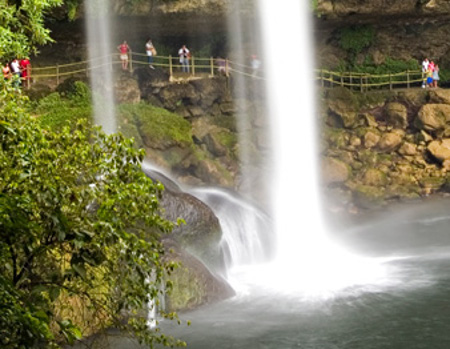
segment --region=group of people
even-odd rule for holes
[[[432,61],[429,61],[428,58],[425,58],[422,63],[422,73],[424,74],[424,78],[422,86],[422,88],[427,88],[425,87],[433,88],[437,88],[438,86],[438,81],[440,80],[439,75],[439,66]]]
[[[185,46],[187,45],[183,45],[178,51],[179,60],[181,67],[181,71],[186,73],[190,73],[190,64],[191,54],[190,50]],[[130,46],[128,45],[127,41],[123,41],[117,48],[120,53],[120,58],[123,70],[128,70],[129,57],[131,50]],[[153,65],[154,58],[157,54],[155,47],[150,37],[146,42],[145,46],[145,50],[147,57],[148,64],[151,69],[155,69]],[[216,59],[217,69],[219,74],[226,75],[228,74],[229,70],[228,64],[225,59],[219,57]],[[258,76],[261,65],[261,62],[256,55],[252,55],[250,63],[252,71],[252,76],[254,77]]]
[[[189,61],[191,57],[190,50],[184,44],[178,51],[179,60],[183,71],[184,72],[190,73]],[[126,40],[116,48],[120,51],[120,58],[122,65],[122,70],[128,70],[129,52],[130,54],[131,49]],[[157,54],[156,48],[153,44],[151,39],[149,38],[145,45],[145,50],[147,57],[148,64],[151,69],[155,69],[153,65],[154,58]]]
[[[31,78],[30,74],[31,70],[31,64],[29,58],[25,57],[26,58],[20,59],[20,60],[16,58],[2,66],[2,71],[3,77],[5,81],[12,79],[16,87],[20,86],[22,80],[26,81]]]

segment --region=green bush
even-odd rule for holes
[[[92,115],[91,98],[90,88],[82,82],[78,81],[73,84],[72,89],[64,95],[57,92],[55,92],[40,100],[33,105],[33,113],[40,117],[40,122],[43,127],[49,127],[55,130],[61,129],[62,127],[70,124],[74,124],[81,119],[91,119]]]
[[[364,49],[368,47],[373,43],[375,35],[375,29],[371,26],[352,26],[341,29],[340,34],[340,46],[350,54],[354,58],[358,54]]]
[[[178,114],[172,113],[164,109],[147,104],[142,103],[140,104],[123,104],[118,107],[119,127],[119,131],[131,130],[129,123],[136,125],[145,144],[150,147],[155,148],[167,148],[173,146],[188,147],[193,145],[191,130],[191,124]],[[133,133],[131,136],[136,137]]]

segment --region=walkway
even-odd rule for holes
[[[195,78],[199,78],[212,77],[220,75],[229,77],[232,74],[236,74],[262,80],[264,77],[254,75],[251,67],[246,65],[231,61],[227,59],[192,57],[189,62],[189,73],[182,73],[182,67],[178,57],[166,56],[155,56],[152,65],[156,68],[165,70],[169,75],[169,81],[173,82]],[[112,54],[95,59],[43,67],[34,67],[28,72],[32,79],[27,80],[27,86],[30,87],[31,81],[56,80],[57,85],[64,79],[71,76],[89,76],[90,73],[102,67],[109,66],[111,70],[116,69],[120,69],[121,65],[118,54]],[[129,71],[133,72],[136,67],[144,66],[148,67],[147,55],[133,52],[129,54]],[[100,64],[96,64],[96,62],[104,62]]]

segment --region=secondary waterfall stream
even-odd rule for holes
[[[446,233],[449,219],[445,209],[447,201],[426,203],[399,209],[395,212],[383,212],[368,218],[364,224],[343,224],[333,240],[322,216],[318,187],[315,112],[314,107],[315,93],[312,76],[313,64],[307,3],[296,0],[282,1],[260,0],[264,51],[263,64],[266,70],[268,91],[271,97],[270,112],[273,122],[271,127],[277,161],[273,166],[274,181],[270,184],[273,188],[277,253],[274,261],[266,262],[266,244],[274,241],[259,233],[270,220],[259,210],[249,206],[234,195],[215,188],[192,190],[192,194],[209,203],[221,222],[229,252],[229,281],[238,294],[232,299],[182,315],[194,324],[190,327],[175,327],[171,324],[162,323],[163,330],[187,341],[189,346],[196,349],[223,348],[287,349],[292,348],[318,349],[379,348],[448,348],[450,337],[447,329],[450,312],[448,308],[450,280],[448,275],[450,239]],[[125,339],[114,339],[114,348],[132,348],[138,346]],[[233,224],[232,219],[253,216],[257,219],[244,218],[245,224]],[[223,200],[227,200],[232,209],[224,209]],[[103,29],[96,29],[97,33],[109,33]]]

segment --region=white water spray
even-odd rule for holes
[[[339,290],[351,286],[383,282],[386,271],[381,261],[368,259],[352,255],[329,239],[321,212],[318,181],[319,181],[316,119],[317,115],[314,109],[315,99],[313,48],[311,37],[308,2],[295,0],[287,0],[280,3],[270,0],[260,0],[267,80],[270,100],[270,112],[273,122],[272,126],[275,151],[275,175],[273,184],[274,192],[275,227],[278,238],[278,252],[276,264],[265,267],[261,273],[252,271],[252,279],[257,283],[259,277],[277,289],[291,293],[299,292],[319,296],[328,296]],[[268,273],[274,276],[268,278]]]

